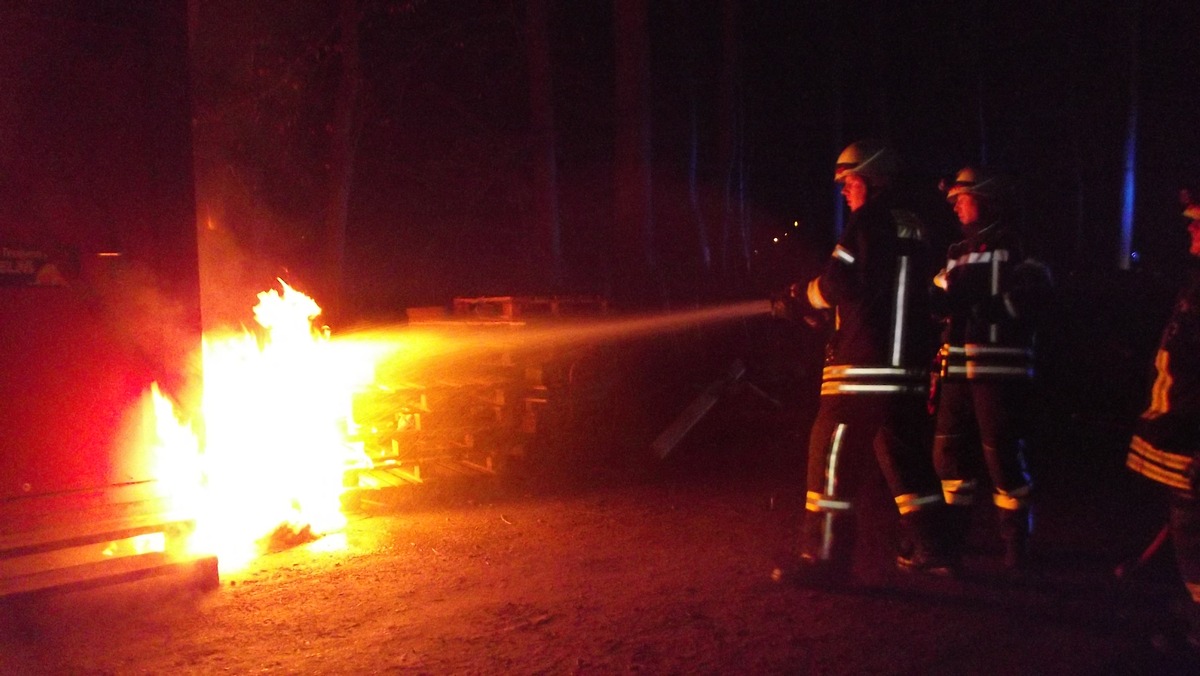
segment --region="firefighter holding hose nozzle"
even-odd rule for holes
[[[936,350],[936,328],[930,311],[927,284],[937,267],[924,222],[902,204],[895,184],[900,166],[895,150],[881,143],[866,139],[848,146],[837,159],[835,176],[850,211],[849,221],[820,276],[793,286],[774,301],[777,310],[813,321],[822,316],[833,322],[822,379],[818,412],[809,439],[806,484],[807,491],[798,562],[789,570],[776,569],[772,577],[807,586],[838,587],[853,584],[852,559],[862,488],[874,457],[895,500],[902,529],[896,565],[902,570],[940,575],[951,573],[938,542],[943,498],[928,449],[932,430],[927,409],[929,368]]]

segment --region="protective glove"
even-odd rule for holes
[[[793,283],[781,291],[772,295],[771,300],[771,313],[774,318],[790,321],[799,321],[803,310],[800,301],[802,290],[798,283]]]
[[[800,322],[814,329],[821,328],[828,324],[832,315],[832,311],[813,308],[806,298],[806,286],[799,283],[793,283],[781,292],[772,297],[772,316],[790,321]]]

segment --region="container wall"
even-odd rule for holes
[[[192,166],[185,2],[57,1],[5,3],[0,9],[0,182],[0,438],[0,499],[49,494],[148,480],[152,471],[135,432],[144,427],[140,403],[153,381],[185,406],[192,406],[198,393],[199,305]]]

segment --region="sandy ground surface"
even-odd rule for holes
[[[682,448],[660,466],[629,472],[589,472],[590,480],[484,480],[370,496],[353,515],[343,550],[322,552],[311,544],[264,556],[245,572],[223,574],[220,589],[199,595],[166,578],[81,592],[4,609],[0,673],[140,674],[215,673],[395,673],[468,674],[520,673],[1057,674],[1143,674],[1186,673],[1145,649],[1145,636],[1159,624],[1172,590],[1158,561],[1125,584],[1114,584],[1112,568],[1144,543],[1150,519],[1134,519],[1117,480],[1102,493],[1051,480],[1037,537],[1044,575],[1016,582],[997,576],[988,514],[981,513],[969,575],[962,580],[915,580],[889,568],[890,515],[881,496],[867,517],[873,520],[856,567],[863,586],[850,592],[807,590],[773,582],[769,571],[792,546],[803,506],[798,469],[786,455],[748,463],[746,455],[761,438],[748,446],[730,442],[725,450]]]

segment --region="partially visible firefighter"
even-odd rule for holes
[[[945,193],[961,225],[963,239],[949,247],[944,268],[934,277],[934,308],[944,320],[943,343],[939,353],[939,373],[934,383],[936,415],[933,455],[947,506],[947,543],[952,560],[961,558],[974,505],[981,497],[983,479],[990,480],[991,500],[997,509],[1006,570],[1027,570],[1032,523],[1031,500],[1033,487],[1025,452],[1035,371],[1034,343],[1038,320],[1050,303],[1051,279],[1048,268],[1024,255],[1021,239],[1007,220],[1011,183],[1003,176],[973,166],[961,169]]]
[[[1181,194],[1190,237],[1188,278],[1176,298],[1172,313],[1162,332],[1154,363],[1155,376],[1149,392],[1149,405],[1136,422],[1126,463],[1129,469],[1162,485],[1166,493],[1169,533],[1179,571],[1189,597],[1185,605],[1182,631],[1168,630],[1155,636],[1155,646],[1162,650],[1182,652],[1194,660],[1200,660],[1200,195],[1185,190]]]
[[[896,565],[903,570],[942,575],[950,573],[937,539],[943,499],[929,453],[931,422],[926,407],[930,365],[936,351],[936,330],[928,304],[927,281],[938,268],[925,223],[903,203],[897,186],[899,159],[892,147],[866,139],[848,146],[837,159],[835,175],[851,214],[822,274],[804,284],[794,284],[775,302],[776,314],[802,317],[809,325],[831,324],[817,416],[811,431],[808,450],[806,509],[803,520],[799,562],[794,570],[776,572],[797,584],[834,587],[853,584],[852,559],[859,510],[865,497],[861,490],[875,460],[895,500],[902,529]]]

